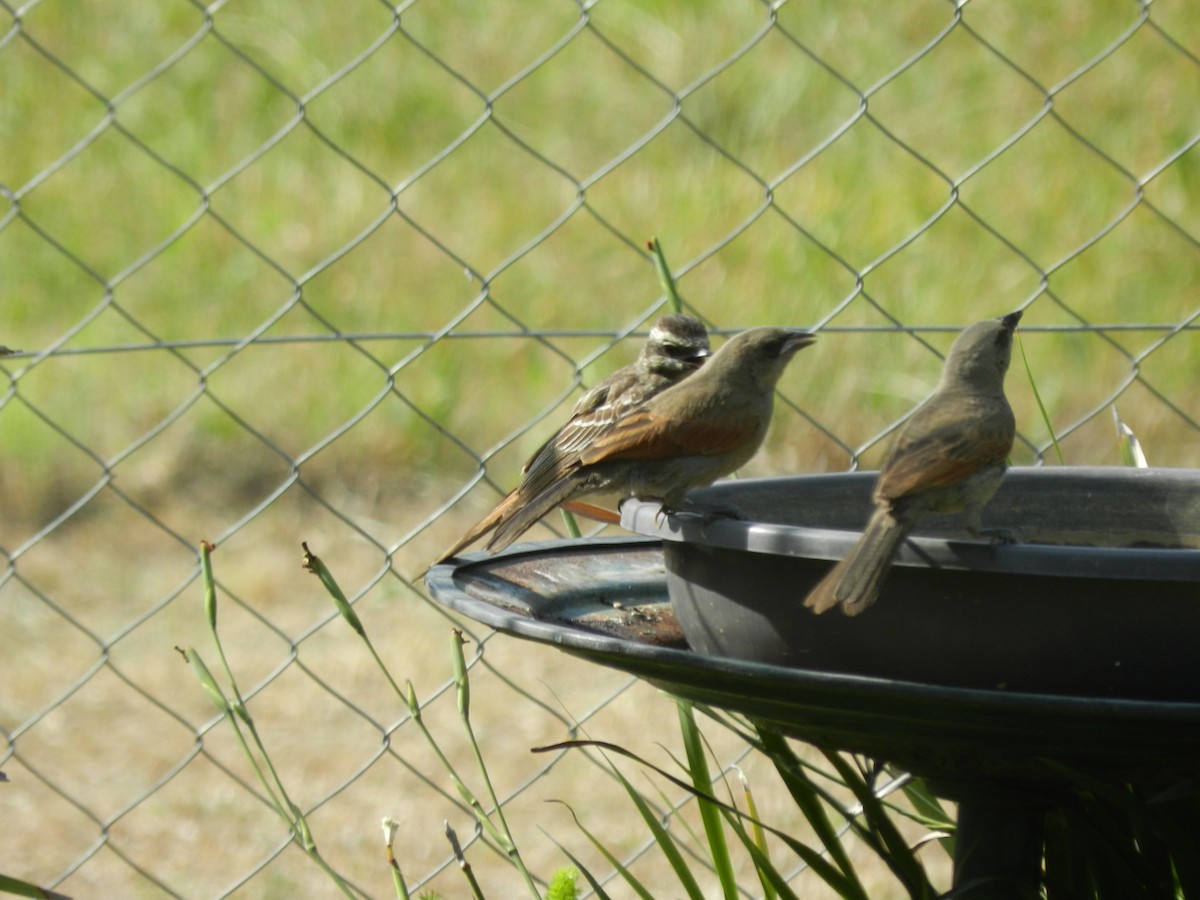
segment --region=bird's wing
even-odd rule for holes
[[[615,422],[641,402],[641,398],[625,393],[615,397],[613,401],[597,407],[568,421],[552,440],[551,445],[558,454],[565,454],[583,450],[600,434],[611,428]]]
[[[579,454],[587,449],[596,437],[612,427],[633,405],[633,398],[626,394],[617,398],[614,403],[599,407],[588,413],[572,418],[531,458],[523,471],[521,490],[528,497],[539,493],[560,478],[577,462]]]
[[[580,463],[585,466],[612,460],[643,460],[666,459],[687,456],[717,456],[735,451],[754,437],[760,426],[758,418],[749,412],[723,418],[719,423],[690,418],[681,422],[667,419],[644,406],[630,412],[606,431],[598,435],[592,443],[580,456]]]
[[[600,382],[581,397],[574,408],[570,419],[532,454],[523,467],[521,472],[527,477],[539,477],[561,460],[563,456],[587,446],[596,434],[609,426],[629,409],[645,400],[647,391],[641,389],[635,374],[627,369],[622,369]]]
[[[599,382],[586,392],[577,402],[572,411],[572,419],[592,412],[608,403],[610,399],[617,397],[629,388],[631,379],[623,368]]]
[[[1013,434],[1011,425],[985,423],[966,430],[960,420],[926,431],[915,439],[906,440],[903,433],[884,466],[875,493],[877,500],[894,500],[914,493],[954,484],[968,477],[984,467],[1004,461],[1012,448]]]

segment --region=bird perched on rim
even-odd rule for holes
[[[688,490],[706,485],[744,465],[760,447],[771,421],[774,388],[792,355],[815,340],[809,333],[791,329],[755,328],[732,337],[695,373],[595,431],[584,445],[559,454],[539,454],[519,486],[442,559],[452,556],[478,536],[496,530],[486,548],[492,552],[503,549],[554,507],[579,495],[615,490],[625,497],[661,500],[666,508],[678,508]]]
[[[678,313],[662,317],[655,322],[636,361],[611,374],[586,392],[575,405],[569,420],[536,451],[523,466],[521,485],[508,496],[516,495],[538,473],[554,467],[560,458],[586,448],[595,435],[625,413],[696,371],[711,354],[707,329],[700,321],[690,316]],[[505,506],[503,502],[469,531],[442,557],[449,558],[495,528],[500,522]]]
[[[875,510],[858,542],[809,594],[804,604],[819,614],[839,604],[846,615],[857,615],[874,603],[900,545],[926,513],[966,512],[966,529],[975,536],[981,533],[981,510],[1000,486],[1015,436],[1015,419],[1004,392],[1004,379],[1010,363],[1013,333],[1023,313],[1019,312],[977,323],[964,330],[951,346],[936,391],[905,424],[878,477],[874,494]]]
[[[554,456],[586,446],[595,433],[635,407],[696,371],[711,354],[707,329],[698,319],[678,313],[662,317],[654,323],[641,352],[635,361],[611,374],[585,393],[576,404],[568,421],[529,458],[522,468],[523,477],[532,469],[549,464]]]

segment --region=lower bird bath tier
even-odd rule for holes
[[[875,472],[730,481],[689,495],[689,506],[712,513],[663,514],[657,503],[626,501],[621,522],[629,530],[662,538],[668,589],[677,618],[691,648],[704,654],[799,669],[983,691],[993,698],[1018,693],[1101,699],[1200,702],[1200,471],[1121,468],[1013,468],[984,512],[984,528],[1010,533],[1017,544],[971,539],[955,516],[932,517],[903,545],[877,603],[855,618],[834,609],[818,617],[802,604],[807,593],[853,545],[870,514]]]
[[[497,630],[542,643],[637,676],[679,697],[748,715],[791,736],[831,748],[859,752],[944,782],[1035,785],[1060,779],[1064,765],[1122,780],[1193,773],[1200,750],[1200,685],[1190,683],[1191,699],[1147,700],[969,687],[859,675],[843,671],[775,665],[690,650],[668,594],[662,544],[645,539],[595,539],[520,545],[495,557],[476,556],[432,568],[426,580],[435,598],[449,608]]]

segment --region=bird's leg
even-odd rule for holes
[[[655,502],[659,502],[659,508],[655,514],[654,520],[656,527],[661,527],[667,516],[671,514],[672,510],[668,507],[666,502],[663,498],[647,496],[640,496],[636,497],[622,497],[618,502],[618,509],[621,509],[627,501],[634,499],[645,503]]]
[[[993,547],[1000,545],[1008,545],[1021,543],[1021,537],[1018,530],[1005,526],[996,526],[983,528],[981,518],[982,507],[976,506],[968,510],[964,524],[967,531],[975,538],[986,538]]]

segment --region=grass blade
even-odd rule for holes
[[[1023,363],[1033,394],[1041,415],[1050,435],[1057,456],[1060,464],[1066,464],[1058,442],[1054,428],[1037,388],[1023,345],[1019,332],[1017,336],[1017,344],[1020,349]]]
[[[1114,404],[1111,409],[1118,437],[1118,444],[1123,466],[1145,468],[1150,465],[1134,432],[1122,421]]]
[[[217,599],[211,557],[214,546],[205,540],[201,545],[201,570],[206,618],[223,669],[229,684],[232,700],[226,698],[208,669],[193,649],[185,654],[204,689],[223,712],[235,714],[227,717],[246,758],[268,797],[272,807],[289,828],[295,841],[313,862],[322,870],[345,897],[354,897],[351,887],[329,864],[319,852],[303,812],[290,798],[283,782],[277,771],[239,690],[234,672],[226,656],[217,626]]]
[[[498,825],[493,829],[508,858],[521,876],[531,896],[538,900],[541,896],[532,876],[525,864],[507,821],[503,808],[494,789],[493,783],[470,719],[470,680],[463,649],[466,641],[462,631],[456,628],[452,632],[452,656],[458,708],[462,724],[466,733],[476,764],[477,770],[482,780]]]
[[[582,532],[573,514],[567,509],[560,507],[560,513],[565,527],[570,538],[577,539],[582,537]]]
[[[861,807],[869,828],[868,842],[914,898],[932,898],[937,896],[937,892],[929,881],[928,876],[915,854],[898,830],[871,787],[838,752],[821,748],[822,752],[834,767],[845,784],[853,792]]]
[[[759,851],[766,865],[772,866],[765,831],[761,823],[759,813],[750,784],[743,771],[737,767],[737,774],[742,787],[743,794],[751,824],[750,834],[755,848]],[[762,879],[760,871],[760,879],[764,892],[764,900],[776,900],[776,891],[768,881]],[[752,848],[746,847],[753,857],[757,859]]]
[[[737,898],[736,880],[719,809],[701,796],[698,800],[699,811],[707,839],[710,857],[726,898]],[[683,742],[693,783],[697,790],[706,794],[712,790],[712,781],[703,742],[696,724],[691,704],[683,700],[677,700]]]
[[[703,900],[703,893],[675,841],[661,823],[658,816],[645,799],[621,773],[613,766],[613,770],[654,838],[664,856],[680,881],[681,885],[692,900]]]
[[[947,812],[939,799],[931,793],[923,779],[912,778],[900,788],[913,808],[912,810],[898,810],[898,812],[925,827],[939,833],[936,842],[950,858],[954,857],[956,824],[953,817]]]
[[[845,878],[852,882],[856,890],[853,896],[867,897],[866,891],[858,880],[855,869],[848,856],[837,831],[830,821],[821,799],[821,794],[803,770],[799,762],[781,734],[765,729],[760,729],[759,734],[762,745],[781,776],[805,818],[811,826],[827,852]]]
[[[41,900],[70,900],[66,895],[44,889],[19,879],[4,875],[0,875],[0,893],[4,893],[22,897],[37,898]],[[0,351],[6,349],[0,346]]]
[[[765,830],[783,842],[802,859],[811,870],[841,896],[850,900],[870,900],[851,869],[849,877],[843,874],[817,851],[779,829],[755,821]],[[593,747],[625,756],[684,790],[698,796],[702,794],[692,785],[657,767],[628,750],[618,745],[596,740],[572,740],[533,749],[535,753],[554,752],[566,749]],[[744,813],[710,794],[704,794],[705,799],[725,812],[741,819],[749,818]],[[614,770],[615,777],[621,778],[620,774]]]
[[[433,735],[424,721],[419,702],[411,682],[407,682],[407,702],[411,717],[421,733],[427,744],[434,753],[442,767],[447,773],[455,790],[488,836],[500,846],[503,852],[507,853],[508,849],[505,845],[505,836],[489,818],[478,799],[466,784]]]
[[[550,801],[560,803],[569,811],[576,825],[594,847],[642,900],[656,900],[653,896],[637,878],[607,849],[582,823],[573,809],[567,804],[560,801]],[[591,881],[590,876],[585,875]]]
[[[647,244],[647,248],[651,251],[656,271],[661,285],[666,296],[672,313],[682,313],[682,300],[678,292],[676,283],[665,258],[660,241],[656,238],[652,238]]]
[[[770,859],[766,852],[746,830],[738,820],[738,816],[727,810],[719,810],[730,828],[739,838],[750,855],[764,891],[764,898],[780,897],[784,900],[798,900],[797,896]]]
[[[543,833],[569,860],[577,873],[583,876],[596,896],[600,900],[612,900],[600,883],[585,865],[566,847],[542,828]]]

